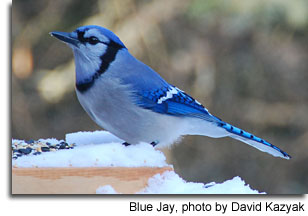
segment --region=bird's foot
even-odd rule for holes
[[[158,141],[154,141],[150,143],[154,148],[158,143]],[[125,146],[127,146],[125,147],[132,145],[129,143],[125,142],[121,144]]]
[[[150,143],[154,148],[158,143],[158,141],[154,141]]]
[[[126,146],[126,147],[130,145],[132,145],[126,142],[125,142],[121,144],[125,146]]]

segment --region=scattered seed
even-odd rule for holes
[[[19,149],[18,152],[23,154],[27,154],[31,153],[32,149],[29,147],[25,148],[27,149]]]
[[[36,141],[32,139],[31,140],[25,141],[14,141],[11,146],[12,146],[12,159],[17,159],[22,156],[27,155],[39,155],[43,152],[52,152],[60,150],[69,149],[73,149],[75,145],[73,144],[69,144],[63,141],[59,143],[55,143],[53,144],[49,142],[40,141]]]
[[[42,152],[46,152],[50,151],[49,147],[42,146],[44,147],[41,147]]]
[[[61,143],[59,147],[59,149],[65,149],[67,144],[65,143]]]
[[[31,139],[25,142],[28,144],[31,144],[35,142],[33,139]]]

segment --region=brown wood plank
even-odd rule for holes
[[[128,194],[135,193],[146,187],[149,178],[159,173],[173,170],[172,167],[167,166],[162,168],[156,167],[87,167],[79,168],[75,167],[61,168],[12,168],[12,194],[94,194],[99,186],[110,185],[119,193],[123,193]]]

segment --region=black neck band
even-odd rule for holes
[[[110,65],[115,59],[117,52],[121,49],[126,47],[124,47],[112,41],[109,42],[106,52],[100,57],[101,61],[101,63],[100,67],[90,79],[83,82],[77,83],[76,84],[76,88],[79,92],[83,93],[87,91],[88,89],[92,87],[96,79],[107,70]]]

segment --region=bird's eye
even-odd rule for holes
[[[93,45],[94,45],[100,42],[97,37],[93,36],[92,35],[89,39],[89,43]]]

